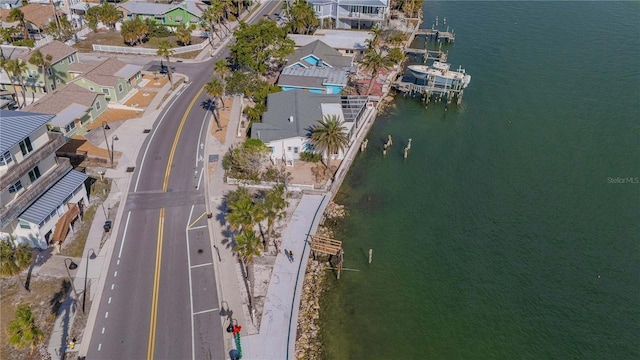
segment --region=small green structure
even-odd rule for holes
[[[122,101],[137,84],[142,75],[141,74],[143,67],[138,65],[127,64],[115,58],[109,58],[101,63],[80,73],[79,77],[73,83],[88,90],[104,94],[107,102],[118,103]]]
[[[206,4],[194,1],[186,1],[180,4],[168,4],[141,2],[128,2],[118,5],[117,9],[123,13],[123,18],[131,20],[138,17],[140,20],[151,19],[157,24],[169,26],[176,26],[183,24],[190,26],[191,24],[198,25],[201,23],[203,10],[206,8]]]

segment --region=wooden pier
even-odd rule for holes
[[[416,32],[416,36],[421,35],[428,36],[426,37],[432,38],[436,41],[442,41],[451,43],[455,41],[455,33],[449,30],[448,26],[446,31],[441,31],[436,29],[433,27],[430,29],[418,29]]]
[[[448,57],[448,52],[444,52],[440,50],[433,50],[413,48],[406,48],[404,53],[418,54],[423,55],[425,61],[432,60],[442,62],[446,62]]]
[[[311,250],[313,253],[315,258],[316,253],[325,254],[334,257],[335,267],[337,271],[337,278],[340,279],[341,270],[342,270],[344,256],[344,252],[342,248],[342,242],[325,236],[313,235],[311,245]]]
[[[454,98],[457,100],[457,105],[461,104],[464,92],[464,90],[461,85],[448,86],[444,86],[422,85],[414,83],[402,81],[402,78],[393,83],[393,87],[398,91],[402,92],[406,95],[415,96],[420,96],[421,100],[428,105],[431,101],[438,102],[446,101],[447,106],[451,104]]]

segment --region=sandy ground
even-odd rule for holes
[[[90,130],[101,127],[103,122],[110,123],[128,120],[138,118],[143,114],[132,110],[114,109],[110,108],[104,113],[95,121],[91,123],[86,125],[86,129]]]

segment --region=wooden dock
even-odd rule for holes
[[[393,83],[393,87],[398,91],[402,92],[406,95],[415,96],[420,96],[423,101],[427,104],[431,101],[437,102],[446,101],[447,106],[451,104],[455,97],[458,105],[461,104],[464,92],[464,89],[460,86],[442,86],[424,85],[403,81],[399,79]]]
[[[431,29],[418,29],[416,32],[416,36],[421,35],[426,36],[435,40],[436,41],[442,41],[451,43],[455,41],[455,34],[453,31],[449,31],[449,29],[447,26],[447,31],[441,31],[436,29],[432,27]]]
[[[418,54],[422,55],[427,60],[433,60],[441,62],[446,62],[448,57],[448,52],[444,52],[440,50],[433,50],[413,48],[406,48],[404,53]]]

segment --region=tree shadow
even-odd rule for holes
[[[50,309],[50,313],[56,315],[58,312],[62,303],[64,302],[68,295],[71,289],[71,282],[67,279],[62,279],[61,286],[60,290],[53,294],[53,295],[49,301]]]

